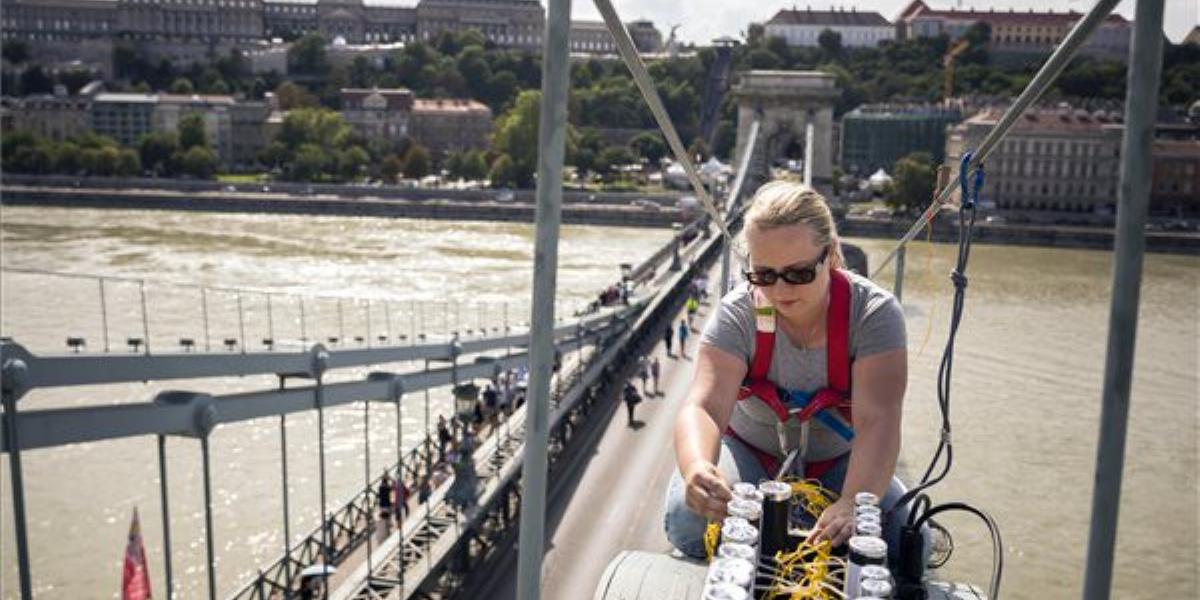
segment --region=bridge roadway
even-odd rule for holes
[[[622,550],[643,550],[662,554],[672,549],[663,532],[664,494],[675,465],[672,442],[673,420],[690,382],[698,335],[691,336],[686,357],[675,346],[673,356],[668,356],[661,341],[649,356],[658,356],[663,368],[658,395],[649,396],[636,408],[634,425],[628,425],[624,406],[613,398],[611,414],[598,424],[595,443],[581,443],[587,454],[574,459],[569,470],[553,481],[546,523],[546,553],[543,565],[542,597],[549,599],[591,599],[607,563]],[[498,553],[501,557],[489,577],[479,578],[460,597],[516,600],[516,568],[517,546],[514,542],[511,547]],[[699,330],[715,297],[709,298],[692,325]]]

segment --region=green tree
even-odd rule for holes
[[[287,170],[286,174],[289,179],[296,181],[317,181],[328,167],[329,159],[326,151],[318,145],[310,143],[304,143],[297,148],[291,160],[287,165]]]
[[[639,134],[630,141],[629,146],[637,155],[646,159],[652,164],[656,165],[666,155],[668,148],[662,138],[661,134],[653,132],[646,132]]]
[[[481,180],[488,176],[488,167],[482,151],[472,151],[465,154],[462,161],[462,176],[468,180]]]
[[[836,56],[840,54],[842,50],[842,41],[841,34],[830,29],[823,29],[818,36],[818,45],[828,56]]]
[[[910,211],[918,211],[924,209],[931,202],[936,182],[936,175],[931,156],[924,152],[915,152],[902,157],[896,162],[893,188],[886,198],[886,203],[894,208]]]
[[[169,174],[172,156],[179,150],[178,138],[176,132],[162,131],[156,131],[144,135],[139,142],[138,149],[141,165],[148,170],[160,174]]]
[[[132,149],[126,148],[120,150],[115,168],[115,175],[126,177],[135,176],[141,174],[141,164],[138,153]]]
[[[317,76],[325,76],[329,70],[326,52],[326,40],[317,33],[308,33],[295,42],[288,51],[287,62],[288,73]]]
[[[79,172],[83,168],[81,151],[78,145],[70,141],[66,141],[58,144],[54,156],[54,172],[73,175]]]
[[[3,59],[15,65],[18,65],[26,61],[30,56],[29,44],[23,40],[15,39],[5,39],[2,44],[2,48],[1,52]]]
[[[703,138],[696,137],[688,148],[688,155],[698,162],[706,161],[710,157],[710,152],[706,143]]]
[[[208,147],[208,139],[203,115],[199,113],[191,113],[181,117],[177,125],[179,148],[186,151],[195,146]]]
[[[309,108],[316,107],[318,103],[316,97],[302,87],[290,81],[286,81],[279,84],[274,91],[275,97],[281,110],[288,111],[300,108]]]
[[[380,174],[384,181],[391,183],[395,183],[404,169],[404,162],[402,158],[395,154],[388,154],[382,161],[380,167]]]
[[[751,51],[748,56],[748,60],[751,68],[758,70],[780,69],[783,63],[778,56],[769,50],[763,48],[759,48]]]
[[[464,179],[466,178],[462,175],[463,153],[459,152],[451,152],[447,157],[444,164],[444,167],[451,179]]]
[[[501,154],[494,161],[489,171],[488,177],[493,187],[516,187],[518,184],[518,175],[515,163],[509,155],[505,154]]]
[[[497,120],[493,140],[493,149],[497,155],[507,155],[513,163],[514,178],[517,187],[525,188],[532,187],[538,152],[538,129],[541,93],[533,90],[527,90],[520,93],[512,108]],[[568,125],[566,155],[571,156],[574,150],[571,140],[576,136]]]
[[[596,157],[593,166],[594,170],[606,179],[612,176],[616,172],[616,168],[634,161],[634,156],[627,148],[619,146],[611,146],[601,151]]]
[[[48,76],[40,65],[35,64],[24,69],[20,77],[20,90],[22,95],[41,94],[46,94],[52,92],[53,88],[53,80]]]
[[[337,153],[337,167],[338,175],[344,180],[353,180],[357,178],[361,171],[369,162],[370,158],[366,151],[359,146],[352,146]]]
[[[290,149],[295,150],[305,144],[313,144],[328,150],[341,148],[347,141],[351,132],[350,127],[345,122],[341,114],[327,109],[300,109],[291,111],[283,120],[277,139]]]
[[[180,94],[189,95],[194,93],[195,89],[191,80],[185,77],[181,77],[173,81],[169,89],[172,94]]]
[[[215,153],[206,146],[196,145],[180,151],[178,155],[178,161],[181,172],[199,179],[211,179],[216,172],[218,162]]]
[[[406,155],[405,160],[404,173],[407,178],[418,179],[424,177],[430,173],[431,169],[431,159],[427,150],[423,147],[417,144],[413,144]]]

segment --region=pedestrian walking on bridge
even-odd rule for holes
[[[681,356],[686,357],[686,346],[687,340],[690,334],[690,329],[687,320],[681,320],[678,329],[678,336]]]
[[[667,357],[672,357],[672,347],[674,332],[671,324],[669,322],[663,332],[663,341],[665,346]]]
[[[650,363],[650,372],[654,386],[654,393],[656,396],[660,394],[659,389],[659,381],[661,373],[661,363],[656,355]]]
[[[632,425],[634,421],[634,413],[636,405],[640,403],[642,399],[635,386],[630,382],[626,382],[623,392],[623,398],[627,408],[628,424]]]

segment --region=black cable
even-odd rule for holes
[[[990,533],[993,547],[993,564],[988,597],[993,600],[998,599],[1003,569],[1003,545],[1001,535],[998,526],[989,514],[966,503],[958,502],[949,502],[931,508],[915,523],[918,528],[922,526],[935,515],[944,512],[956,510],[967,512],[975,515],[984,521]]]

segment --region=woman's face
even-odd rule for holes
[[[784,317],[798,317],[810,314],[821,307],[825,299],[829,283],[829,257],[835,249],[830,247],[824,261],[816,265],[826,248],[816,242],[814,231],[807,225],[797,224],[763,229],[750,225],[746,230],[746,238],[750,259],[750,270],[757,271],[771,269],[778,273],[788,268],[801,268],[815,265],[816,278],[808,284],[791,284],[779,277],[773,285],[758,287]]]

